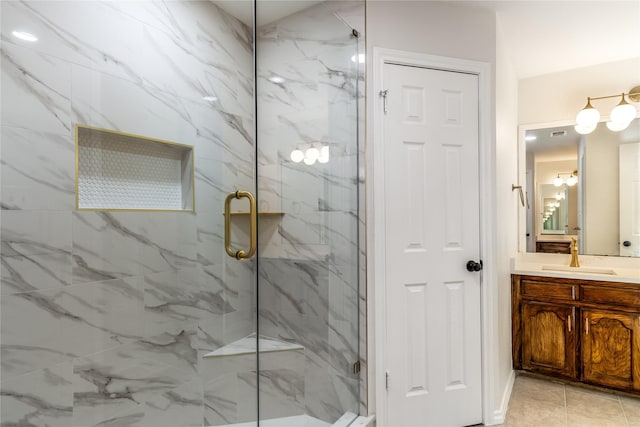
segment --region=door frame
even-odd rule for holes
[[[489,426],[504,417],[500,409],[495,409],[495,380],[491,372],[498,372],[497,336],[498,320],[497,310],[498,296],[496,280],[495,241],[496,222],[495,217],[495,145],[492,140],[491,83],[491,67],[489,63],[377,47],[373,47],[372,76],[372,85],[369,115],[373,122],[371,144],[367,152],[368,179],[367,202],[367,224],[371,224],[367,233],[367,253],[372,254],[372,262],[367,262],[368,294],[374,298],[368,298],[369,316],[369,345],[369,363],[375,365],[374,376],[370,376],[370,384],[375,384],[375,396],[371,396],[372,386],[370,392],[369,403],[375,402],[375,412],[380,427],[385,427],[388,420],[385,371],[386,367],[385,352],[386,330],[382,325],[386,325],[385,240],[385,200],[384,121],[383,104],[379,91],[384,89],[384,64],[402,65],[478,75],[479,101],[478,141],[479,147],[479,182],[482,195],[480,199],[480,255],[485,267],[481,277],[482,406],[484,423]]]

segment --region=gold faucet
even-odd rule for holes
[[[571,258],[570,267],[580,267],[579,261],[578,258],[578,253],[579,249],[578,248],[577,240],[576,238],[572,238],[571,251]]]

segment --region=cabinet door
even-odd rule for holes
[[[581,312],[583,325],[582,338],[583,380],[593,383],[620,388],[640,390],[640,320],[638,315],[591,309],[586,309]]]
[[[561,305],[531,302],[522,302],[522,328],[523,332],[522,349],[522,368],[528,370],[571,377],[576,377],[575,307]]]

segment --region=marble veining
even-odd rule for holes
[[[60,134],[68,133],[71,129],[70,118],[70,66],[59,60],[23,49],[17,47],[3,41],[0,45],[2,58],[2,76],[0,80],[3,88],[2,107],[2,125]],[[12,99],[20,99],[21,103],[8,103]]]
[[[27,129],[4,126],[0,129],[2,141],[2,155],[0,159],[2,183],[2,191],[1,198],[3,203],[14,205],[12,209],[43,209],[65,211],[73,210],[75,193],[74,184],[74,147],[72,139],[68,135],[39,132]]]
[[[35,371],[20,377],[1,381],[0,386],[0,404],[3,410],[2,425],[45,425],[64,427],[70,424],[73,408],[73,402],[72,363],[62,363],[40,370]]]

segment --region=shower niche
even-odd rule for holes
[[[162,211],[195,211],[194,182],[194,162],[193,147],[178,143],[81,125],[76,125],[76,209],[81,210],[139,210]]]

